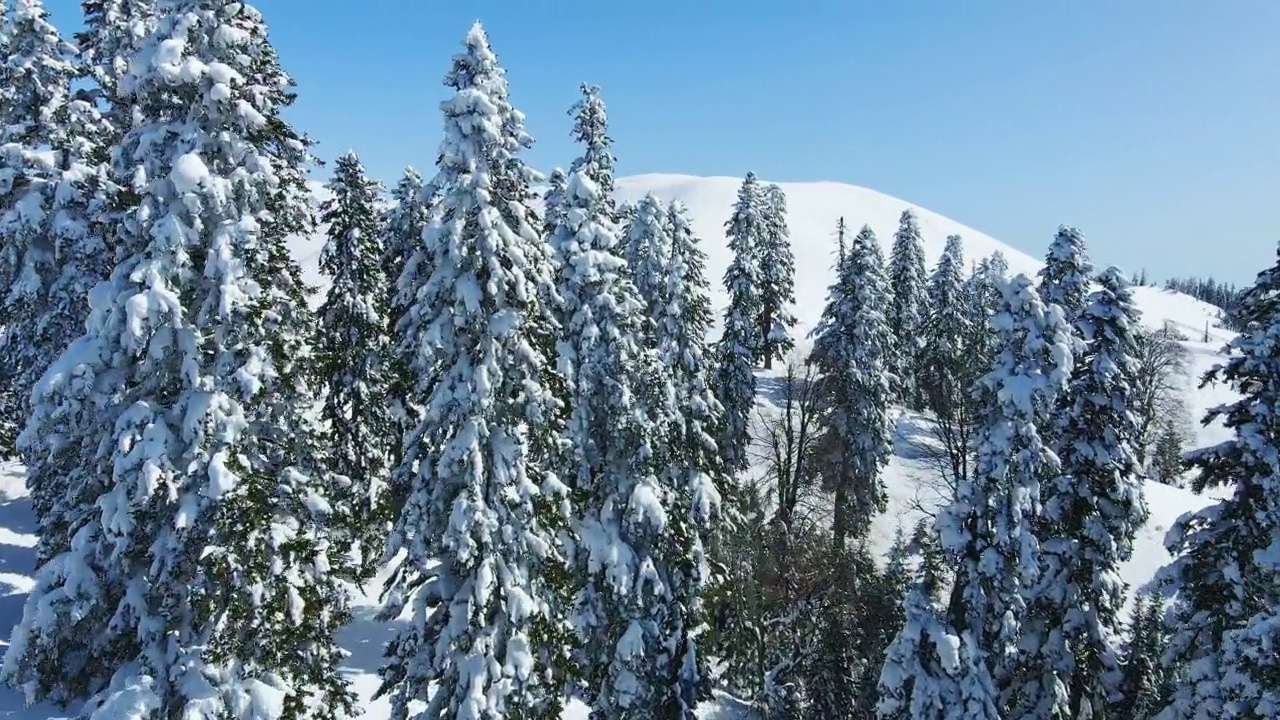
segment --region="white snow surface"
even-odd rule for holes
[[[866,223],[875,230],[886,252],[901,213],[910,203],[867,189],[838,183],[780,183],[788,202],[788,218],[796,263],[797,339],[802,339],[821,312],[832,273],[835,222],[842,215],[855,231]],[[651,192],[663,201],[678,199],[687,206],[692,223],[708,255],[707,272],[717,313],[726,299],[718,283],[730,259],[725,245],[724,228],[741,179],[725,177],[704,178],[679,175],[645,175],[617,180],[618,199],[634,201]],[[1190,371],[1187,381],[1187,401],[1197,421],[1206,409],[1231,400],[1234,393],[1223,387],[1198,388],[1200,374],[1222,359],[1220,350],[1232,334],[1212,327],[1218,310],[1187,296],[1148,287],[1134,288],[1135,299],[1149,327],[1171,322],[1189,337]],[[19,620],[26,594],[33,585],[35,549],[34,524],[21,469],[16,463],[0,463],[0,647],[7,643],[9,628]],[[918,515],[913,505],[916,498],[928,495],[927,482],[933,471],[911,447],[921,428],[920,418],[906,413],[899,417],[895,454],[885,472],[891,508],[874,523],[875,544],[886,550],[899,526],[909,529]],[[390,716],[387,700],[372,701],[384,644],[395,628],[376,621],[378,580],[368,585],[369,595],[355,591],[354,622],[342,633],[343,646],[351,653],[344,670],[363,699],[364,719],[382,720]],[[1163,535],[1180,514],[1205,506],[1213,500],[1176,487],[1148,483],[1145,488],[1151,517],[1137,539],[1134,558],[1123,567],[1123,575],[1133,589],[1147,582],[1170,559],[1163,547]],[[941,253],[948,234],[963,235],[966,265],[997,250],[1004,254],[1013,273],[1035,274],[1041,262],[980,232],[922,208],[915,208],[923,236],[926,261],[931,267]],[[21,693],[0,689],[0,719],[29,720],[72,717],[74,708],[63,711],[47,706],[24,708]],[[317,266],[323,235],[293,239],[290,245],[308,283],[321,289],[324,283]],[[699,711],[705,720],[749,720],[750,709],[737,700],[722,698]],[[1196,444],[1201,446],[1226,439],[1225,429],[1216,426],[1197,429]],[[761,372],[759,404],[768,406],[778,381]],[[199,179],[194,163],[175,176],[176,185]],[[587,709],[576,703],[565,712],[566,720],[585,720]],[[1095,265],[1105,265],[1105,254],[1093,248]],[[319,183],[312,184],[318,199],[325,192]],[[1046,248],[1055,228],[1049,227],[1044,236]],[[1209,342],[1201,342],[1209,323]]]

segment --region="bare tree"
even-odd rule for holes
[[[776,410],[759,410],[752,452],[755,463],[766,468],[765,480],[772,485],[764,494],[776,503],[772,523],[785,530],[791,528],[795,521],[797,511],[806,491],[814,487],[816,475],[815,461],[819,434],[818,419],[817,369],[792,357],[788,361],[782,376],[773,380],[772,397]],[[760,383],[768,389],[763,378]]]
[[[1171,422],[1180,428],[1188,423],[1188,411],[1182,398],[1187,371],[1187,351],[1180,343],[1186,339],[1168,322],[1159,330],[1143,329],[1136,333],[1134,386],[1132,390],[1132,409],[1138,424],[1138,440],[1135,449],[1138,459],[1144,468],[1149,467],[1152,454],[1162,433],[1167,432]]]

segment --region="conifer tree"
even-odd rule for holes
[[[779,186],[771,185],[763,192],[758,254],[760,279],[759,291],[761,347],[759,355],[765,369],[771,369],[774,359],[783,360],[795,346],[790,333],[796,322],[792,308],[794,304],[794,263],[786,217],[786,197]]]
[[[1040,436],[1058,393],[1064,388],[1072,367],[1070,334],[1056,306],[1045,307],[1027,276],[1019,275],[1004,285],[1002,307],[992,321],[999,334],[1000,351],[990,372],[984,377],[978,391],[988,408],[983,421],[974,478],[959,484],[956,501],[937,518],[942,544],[957,568],[947,614],[949,625],[957,635],[970,637],[996,686],[1003,692],[1017,656],[1021,620],[1026,610],[1024,589],[1036,580],[1039,548],[1034,530],[1041,510],[1039,480],[1059,472],[1059,461]]]
[[[43,299],[59,267],[49,247],[55,230],[52,219],[54,191],[60,184],[61,161],[50,161],[42,152],[51,148],[67,151],[71,129],[67,121],[71,81],[75,71],[71,58],[74,48],[63,40],[40,0],[18,0],[8,12],[5,28],[5,54],[0,60],[0,86],[4,87],[0,111],[0,167],[4,167],[0,188],[0,339],[0,424],[10,430],[0,433],[0,454],[13,455],[16,430],[20,430],[30,413],[29,395],[32,387],[50,361],[49,337],[41,338]]]
[[[1280,478],[1274,460],[1280,440],[1273,418],[1278,399],[1276,378],[1280,376],[1276,339],[1280,332],[1280,261],[1260,274],[1239,299],[1233,314],[1245,330],[1230,342],[1228,359],[1208,372],[1201,383],[1224,382],[1240,394],[1240,399],[1209,411],[1203,422],[1220,421],[1235,434],[1230,440],[1189,453],[1187,460],[1196,472],[1191,486],[1197,493],[1215,487],[1231,494],[1208,508],[1182,516],[1166,536],[1166,545],[1176,559],[1159,574],[1167,593],[1176,593],[1170,645],[1164,664],[1181,677],[1171,702],[1158,717],[1162,720],[1182,720],[1205,717],[1267,717],[1280,708],[1280,667],[1274,649],[1280,636],[1280,587],[1275,580],[1280,569]]]
[[[760,189],[754,174],[749,172],[739,190],[734,212],[726,224],[729,247],[734,257],[725,273],[723,283],[730,301],[725,310],[722,334],[716,348],[717,362],[714,384],[716,395],[725,411],[725,424],[720,441],[721,453],[730,472],[741,472],[749,467],[750,418],[755,402],[755,386],[754,365],[762,350],[758,323],[761,311],[760,288],[761,280],[759,235],[762,222]]]
[[[1074,323],[1084,310],[1091,283],[1092,267],[1087,255],[1083,236],[1078,229],[1063,225],[1058,230],[1045,258],[1045,262],[1039,273],[1039,292],[1046,303],[1056,304],[1061,307],[1066,321]]]
[[[1109,716],[1121,720],[1151,720],[1168,704],[1172,691],[1172,680],[1161,661],[1168,647],[1168,632],[1164,622],[1165,602],[1155,593],[1140,590],[1135,600],[1124,653],[1123,673],[1119,692],[1112,704]]]
[[[644,345],[645,306],[625,273],[610,202],[592,177],[611,178],[609,167],[594,164],[591,149],[603,143],[585,132],[605,133],[604,123],[590,123],[583,115],[603,117],[605,107],[599,102],[580,106],[579,122],[587,152],[567,178],[564,219],[551,238],[559,257],[557,290],[565,305],[559,359],[571,392],[568,439],[573,461],[565,479],[578,491],[582,508],[575,533],[581,545],[577,563],[585,580],[578,599],[579,623],[585,642],[586,689],[595,714],[603,718],[693,718],[699,681],[695,626],[686,625],[685,609],[693,606],[708,573],[697,524],[708,522],[716,499],[714,484],[704,473],[698,479],[676,458],[675,433],[680,425],[672,380],[654,351]],[[639,213],[661,209],[655,201],[641,204]]]
[[[1134,446],[1139,431],[1129,408],[1135,374],[1134,349],[1139,320],[1125,276],[1118,269],[1112,267],[1098,277],[1099,288],[1088,297],[1075,325],[1084,342],[1069,385],[1058,406],[1055,444],[1062,469],[1042,486],[1043,524],[1040,530],[1040,575],[1035,585],[1027,590],[1028,602],[1021,653],[1021,673],[1012,692],[1019,717],[1069,718],[1090,717],[1102,712],[1118,689],[1121,677],[1121,611],[1127,590],[1118,570],[1132,555],[1134,536],[1148,518]]]
[[[388,558],[404,551],[388,582],[383,618],[394,618],[411,605],[412,618],[388,645],[380,694],[391,694],[395,717],[407,717],[412,703],[428,703],[422,717],[558,717],[561,708],[565,645],[563,563],[555,537],[567,528],[568,490],[555,474],[562,413],[560,381],[551,363],[556,323],[546,299],[552,294],[552,269],[538,231],[530,186],[540,178],[519,157],[533,143],[509,98],[507,82],[480,24],[472,26],[444,81],[455,93],[441,105],[446,126],[433,187],[439,193],[417,259],[431,274],[417,275],[413,307],[403,325],[403,347],[413,348],[414,397],[424,413],[408,437],[396,476],[408,493],[389,541]]]
[[[96,92],[106,103],[104,114],[108,136],[106,146],[114,145],[129,128],[132,121],[132,107],[121,97],[120,80],[129,72],[129,64],[157,23],[157,0],[81,0],[85,28],[74,37],[78,53],[79,74],[96,85]]]
[[[425,188],[422,177],[414,167],[406,167],[401,178],[391,193],[391,205],[382,218],[381,234],[382,256],[381,263],[387,294],[386,326],[390,339],[387,392],[394,432],[390,449],[393,468],[399,464],[405,435],[415,427],[421,410],[413,404],[413,381],[410,368],[415,348],[404,345],[406,317],[414,302],[413,294],[423,279],[431,274],[427,253],[418,252],[429,220],[432,191]],[[384,498],[388,513],[394,515],[402,504],[407,489],[397,485],[393,476]]]
[[[823,314],[812,332],[813,348],[809,361],[818,367],[824,430],[831,438],[823,445],[834,450],[829,461],[835,469],[835,508],[833,534],[837,551],[843,551],[847,537],[864,538],[873,516],[887,507],[887,495],[879,475],[891,452],[892,422],[889,412],[889,353],[891,340],[885,314],[887,299],[882,257],[873,231],[865,225],[842,256]],[[838,228],[841,247],[845,244],[843,218]]]
[[[354,700],[336,667],[342,655],[332,636],[347,619],[346,598],[329,569],[338,563],[323,525],[329,508],[345,501],[325,478],[310,413],[314,402],[305,368],[313,325],[298,267],[289,257],[285,238],[313,230],[304,174],[309,143],[279,115],[293,98],[258,12],[248,5],[209,0],[165,0],[162,22],[121,84],[121,94],[134,106],[136,120],[115,157],[112,173],[135,197],[127,212],[115,216],[118,261],[109,283],[94,291],[86,334],[61,356],[35,390],[36,406],[22,441],[79,462],[65,462],[69,547],[43,564],[5,657],[3,680],[26,689],[29,699],[64,704],[86,701],[84,717],[338,718],[354,712]]]
[[[612,140],[608,134],[608,123],[606,107],[600,95],[600,87],[584,83],[579,87],[583,97],[569,111],[575,119],[572,135],[573,139],[584,146],[583,154],[570,165],[569,174],[582,171],[597,188],[600,196],[596,201],[608,207],[610,220],[616,222],[619,218],[613,197],[614,189],[614,167],[616,160],[611,152]]]
[[[645,306],[644,316],[653,322],[644,324],[645,344],[655,351],[664,338],[670,338],[678,331],[674,324],[679,321],[678,313],[672,314],[673,291],[670,274],[674,263],[671,233],[667,211],[655,196],[648,194],[636,205],[634,215],[625,230],[625,247],[619,250],[626,253],[627,273]]]
[[[543,195],[543,233],[549,237],[564,220],[564,207],[567,188],[567,176],[562,168],[554,168],[548,177],[548,186]]]
[[[899,228],[894,237],[889,264],[889,290],[891,298],[886,314],[892,341],[890,367],[894,380],[894,397],[898,401],[918,410],[921,401],[917,379],[916,367],[923,344],[922,333],[927,302],[926,287],[926,274],[921,235],[915,213],[909,207],[901,214]]]
[[[376,572],[389,527],[379,508],[389,475],[393,446],[397,439],[396,424],[387,402],[391,379],[392,354],[386,319],[388,308],[377,204],[382,190],[378,182],[368,179],[356,154],[348,152],[336,159],[334,176],[327,186],[333,197],[322,204],[320,220],[328,226],[327,240],[320,257],[320,268],[331,280],[325,301],[319,309],[320,325],[317,335],[317,371],[325,398],[321,416],[328,432],[329,468],[342,483],[349,483],[354,505],[341,509],[344,523],[342,545],[352,544],[359,553],[359,578],[370,578]]]

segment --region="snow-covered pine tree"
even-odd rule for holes
[[[1058,473],[1059,461],[1041,438],[1040,428],[1045,426],[1057,395],[1065,386],[1073,366],[1071,336],[1057,306],[1044,306],[1029,278],[1020,274],[1004,284],[1002,307],[991,321],[999,335],[1000,351],[992,368],[977,389],[988,408],[980,432],[977,463],[973,478],[958,485],[956,501],[937,517],[942,545],[957,569],[947,614],[949,626],[956,635],[972,637],[976,651],[1002,693],[1017,656],[1021,620],[1025,612],[1025,591],[1037,578],[1039,548],[1034,526],[1040,514],[1040,479]]]
[[[543,234],[549,237],[564,220],[564,206],[567,187],[567,176],[562,168],[554,168],[548,176],[547,181],[548,186],[543,195]]]
[[[957,634],[946,626],[923,584],[917,584],[910,589],[904,602],[905,626],[888,648],[878,684],[879,696],[875,716],[880,720],[1002,720],[996,689],[972,634],[966,633]]]
[[[607,111],[598,86],[583,83],[579,88],[583,96],[568,112],[576,118],[571,135],[573,139],[584,146],[584,152],[570,165],[569,174],[582,171],[599,190],[600,196],[597,201],[608,207],[610,220],[616,222],[619,218],[613,195],[614,191],[614,167],[616,159],[611,152],[612,140],[608,134]]]
[[[922,330],[923,344],[917,367],[917,385],[924,407],[931,413],[949,465],[948,474],[951,482],[969,475],[971,458],[970,433],[977,419],[979,408],[972,392],[984,370],[975,360],[973,353],[975,340],[985,340],[988,334],[985,317],[977,316],[972,307],[963,275],[963,245],[959,235],[951,235],[927,285],[928,306]],[[975,329],[975,323],[981,323],[981,328]]]
[[[551,358],[557,323],[544,299],[552,294],[552,270],[538,230],[531,186],[541,178],[519,157],[533,143],[509,98],[506,78],[480,24],[472,26],[444,81],[455,93],[441,105],[445,129],[433,186],[438,194],[418,255],[431,274],[417,275],[413,306],[402,325],[404,346],[417,350],[412,359],[415,398],[424,410],[417,427],[407,436],[404,455],[395,475],[409,492],[390,539],[388,557],[404,552],[388,581],[383,617],[391,620],[411,605],[412,617],[389,644],[379,693],[392,695],[394,717],[409,717],[412,703],[428,703],[420,717],[558,717],[562,703],[564,651],[572,640],[559,613],[565,602],[564,561],[558,554],[557,533],[567,529],[568,491],[554,472],[564,408],[556,396],[562,389]]]
[[[108,274],[110,259],[102,235],[103,224],[98,221],[108,206],[106,170],[99,161],[104,134],[102,118],[87,99],[69,92],[75,71],[68,54],[70,50],[48,21],[42,4],[24,1],[17,7],[12,66],[10,89],[26,98],[27,120],[11,114],[12,128],[24,127],[34,118],[40,129],[0,148],[16,183],[5,197],[6,212],[0,218],[0,234],[5,248],[0,254],[0,275],[8,280],[3,289],[3,350],[7,391],[12,392],[9,415],[19,427],[30,414],[30,392],[52,361],[84,332],[88,292]],[[44,524],[62,486],[63,469],[40,449],[23,454],[37,523]],[[55,523],[41,534],[40,559],[47,559],[46,548],[66,546],[66,530]]]
[[[338,718],[354,712],[354,700],[337,668],[342,653],[332,636],[348,617],[344,593],[329,570],[334,563],[323,520],[340,498],[330,494],[309,415],[314,403],[305,372],[314,320],[284,240],[313,230],[305,183],[309,143],[279,116],[293,98],[258,12],[248,5],[217,0],[165,0],[162,23],[121,84],[121,94],[135,107],[136,121],[115,156],[113,174],[134,196],[128,211],[116,215],[119,265],[94,293],[86,333],[61,356],[35,390],[36,406],[22,442],[79,460],[67,463],[69,548],[44,563],[4,660],[3,680],[26,691],[31,701],[86,702],[82,717]]]
[[[761,303],[760,234],[763,224],[761,191],[754,173],[748,173],[739,189],[734,211],[726,224],[729,248],[733,256],[722,281],[730,300],[724,312],[723,331],[716,348],[717,364],[713,384],[716,395],[725,411],[725,423],[719,444],[727,470],[736,473],[749,467],[750,419],[755,402],[755,363],[762,350],[759,323]]]
[[[925,260],[917,217],[911,208],[902,211],[899,228],[894,236],[888,268],[890,298],[887,313],[891,342],[890,370],[893,376],[894,400],[917,410],[922,406],[917,377],[917,366],[923,345],[923,329],[927,301]]]
[[[677,457],[680,421],[672,378],[655,351],[645,346],[646,307],[627,275],[610,200],[593,178],[612,184],[611,166],[594,163],[604,128],[583,115],[604,117],[604,104],[597,99],[580,107],[578,122],[587,151],[567,178],[563,221],[551,237],[559,258],[557,290],[564,303],[560,347],[560,364],[571,391],[567,441],[573,458],[565,479],[575,490],[581,507],[575,532],[578,543],[576,564],[583,580],[578,600],[578,621],[584,643],[585,691],[595,714],[602,718],[693,718],[700,676],[696,646],[697,620],[687,625],[684,609],[694,607],[708,572],[699,526],[708,523],[718,499],[712,479]],[[661,206],[642,202],[639,213],[654,209],[662,222]],[[671,255],[669,241],[663,251],[669,264]]]
[[[320,322],[316,338],[316,371],[325,399],[320,418],[326,427],[330,470],[340,482],[349,483],[353,505],[339,509],[334,523],[341,526],[339,550],[358,552],[357,579],[370,579],[378,569],[389,529],[382,505],[397,436],[397,424],[387,401],[392,380],[392,353],[386,318],[388,307],[378,213],[381,185],[367,177],[358,157],[350,151],[337,158],[333,178],[326,186],[333,196],[322,204],[320,220],[327,225],[327,239],[320,256],[320,269],[331,281],[319,314]]]
[[[1172,691],[1171,676],[1161,662],[1168,645],[1168,630],[1164,622],[1166,603],[1158,594],[1140,590],[1135,599],[1124,650],[1123,677],[1118,693],[1111,705],[1108,716],[1117,720],[1150,720],[1168,704]]]
[[[1082,233],[1076,228],[1064,225],[1059,227],[1046,255],[1045,261],[1038,275],[1039,281],[1038,290],[1045,303],[1058,304],[1068,322],[1074,323],[1084,309],[1089,292],[1093,268],[1088,258]]]
[[[685,207],[675,200],[667,206],[667,222],[671,235],[672,261],[668,277],[671,302],[665,318],[660,321],[659,359],[672,379],[678,421],[669,447],[671,468],[677,475],[677,506],[698,532],[675,540],[693,564],[685,576],[690,586],[683,589],[682,637],[675,654],[681,661],[677,679],[683,714],[693,707],[695,692],[700,700],[710,690],[706,656],[701,652],[705,618],[704,596],[712,580],[706,560],[723,523],[722,491],[730,485],[716,441],[722,426],[723,410],[710,387],[711,357],[706,341],[713,319],[708,280],[705,271],[706,256],[692,230]]]
[[[394,427],[391,455],[393,468],[399,464],[405,435],[416,426],[421,410],[413,405],[413,381],[410,368],[415,348],[404,346],[405,329],[402,324],[414,302],[412,294],[419,285],[420,279],[430,274],[427,253],[418,253],[428,222],[433,191],[425,188],[422,177],[414,167],[406,167],[401,178],[391,193],[391,205],[382,217],[381,238],[383,256],[381,262],[388,295],[386,325],[391,344],[387,395]],[[394,515],[402,504],[406,489],[394,484],[394,477],[384,496],[389,514]]]
[[[1162,720],[1269,717],[1280,711],[1280,667],[1275,650],[1280,639],[1280,525],[1280,474],[1275,460],[1280,437],[1273,415],[1280,402],[1280,345],[1280,261],[1258,275],[1254,285],[1241,296],[1233,312],[1235,322],[1246,329],[1229,343],[1230,358],[1207,373],[1201,383],[1225,382],[1242,397],[1208,412],[1203,423],[1220,421],[1235,434],[1230,440],[1189,453],[1188,461],[1196,471],[1191,487],[1197,492],[1220,487],[1231,495],[1202,510],[1184,515],[1169,531],[1165,544],[1176,559],[1158,575],[1166,593],[1176,593],[1170,647],[1164,663],[1180,677],[1171,703],[1158,717]]]
[[[669,342],[679,330],[674,324],[680,321],[679,313],[672,307],[673,293],[671,273],[674,262],[671,233],[666,209],[654,195],[648,194],[637,203],[634,214],[625,229],[625,241],[619,253],[626,252],[626,271],[646,308],[643,314],[653,322],[644,323],[644,342],[649,349],[657,350],[661,342]]]
[[[103,113],[107,124],[110,145],[115,145],[132,124],[132,107],[120,97],[119,86],[122,78],[129,70],[129,63],[157,24],[157,0],[82,0],[84,29],[75,36],[75,43],[79,51],[78,60],[80,75],[92,81],[106,105]]]
[[[616,254],[617,241],[597,188],[583,170],[569,174],[565,200],[565,220],[551,238],[560,258],[557,290],[564,303],[559,365],[570,387],[570,413],[567,437],[572,459],[564,479],[577,491],[581,509],[575,532],[579,544],[576,561],[582,576],[577,615],[584,644],[585,692],[595,714],[605,718],[652,717],[662,705],[663,678],[674,658],[663,652],[672,586],[664,541],[673,497],[660,468],[671,388],[659,371],[655,353],[642,346],[643,305],[625,275],[625,264]]]
[[[794,259],[790,244],[786,215],[786,196],[778,185],[769,185],[763,192],[762,226],[759,236],[759,289],[761,346],[759,356],[765,369],[770,369],[774,360],[784,359],[795,346],[791,333],[796,321],[793,312],[794,302]]]
[[[53,147],[65,148],[70,130],[65,111],[70,100],[70,82],[76,71],[71,60],[74,48],[63,40],[40,0],[18,0],[5,16],[5,54],[0,60],[0,165],[0,299],[0,419],[7,432],[0,432],[0,454],[13,455],[15,435],[30,414],[29,390],[51,359],[41,353],[44,344],[35,339],[41,319],[39,302],[58,267],[48,247],[52,229],[51,206],[60,168],[42,153]]]
[[[1120,564],[1130,559],[1135,535],[1148,516],[1141,481],[1141,467],[1133,450],[1138,433],[1130,402],[1135,373],[1134,352],[1139,316],[1123,273],[1113,266],[1097,277],[1098,289],[1087,297],[1075,325],[1083,341],[1083,353],[1076,358],[1072,379],[1058,406],[1054,439],[1062,469],[1040,487],[1043,510],[1040,544],[1040,574],[1037,583],[1027,591],[1019,676],[1011,693],[1015,707],[1013,717],[1062,718],[1097,717],[1119,689],[1121,677],[1121,613],[1127,589],[1119,573]]]
[[[887,306],[887,285],[878,241],[870,227],[864,226],[841,255],[836,282],[831,286],[823,313],[811,334],[814,346],[808,361],[818,367],[818,394],[821,399],[823,432],[830,438],[821,444],[833,454],[827,461],[834,467],[835,504],[833,538],[837,551],[843,551],[847,537],[863,538],[869,530],[872,517],[886,508],[887,496],[879,474],[890,455],[893,427],[889,409],[891,394],[889,364],[891,339],[885,313]],[[845,230],[842,218],[838,227],[840,245],[843,249]]]

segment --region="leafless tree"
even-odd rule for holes
[[[1181,344],[1185,339],[1172,324],[1166,323],[1160,330],[1141,329],[1136,335],[1135,352],[1135,375],[1132,389],[1132,410],[1138,425],[1138,438],[1134,449],[1140,463],[1146,468],[1149,464],[1151,455],[1162,432],[1167,432],[1170,423],[1184,425],[1189,422],[1186,406],[1182,398],[1185,386],[1188,359],[1186,350]]]

